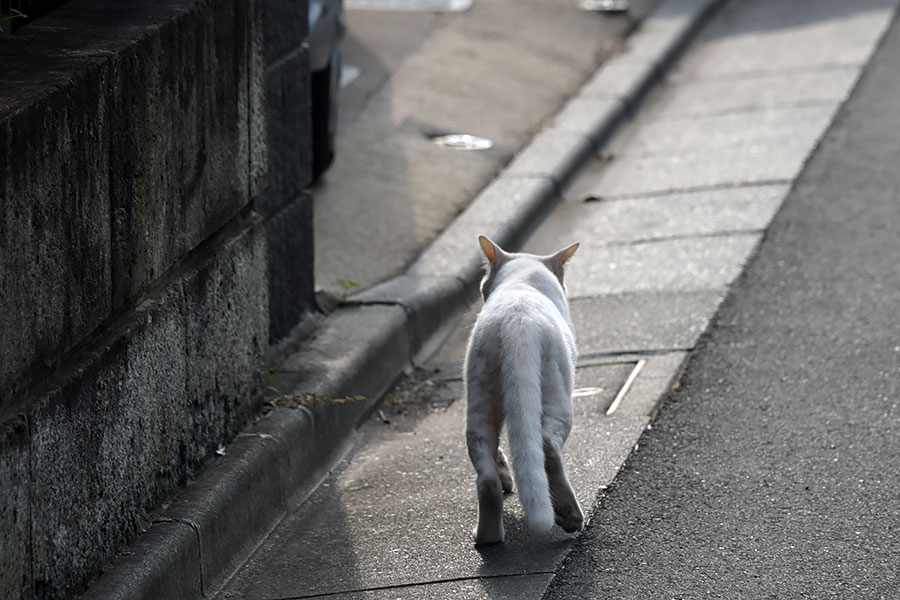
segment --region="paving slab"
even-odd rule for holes
[[[764,144],[750,144],[733,148],[707,149],[673,154],[616,158],[616,168],[602,171],[597,176],[597,185],[609,197],[649,195],[714,188],[789,182],[799,174],[809,153],[815,146],[815,140],[788,140]]]
[[[588,246],[580,250],[579,262],[573,264],[567,273],[566,282],[569,297],[573,299],[601,295],[612,295],[633,292],[661,291],[680,292],[710,290],[723,290],[738,276],[761,236],[755,232],[730,235],[669,240],[660,242],[621,246],[593,247]]]
[[[732,17],[726,16],[705,34],[702,41],[691,54],[689,64],[683,68],[695,78],[718,78],[770,72],[793,72],[833,66],[861,66],[869,59],[878,40],[889,24],[896,3],[892,0],[861,0],[857,2],[838,0],[803,0],[787,3],[776,0],[754,3],[748,7],[737,4],[730,6]]]
[[[571,305],[572,318],[576,329],[579,352],[582,360],[592,356],[684,349],[692,348],[701,334],[706,330],[712,315],[724,297],[724,290],[685,292],[642,292],[591,296],[572,300]]]
[[[647,114],[652,118],[664,113],[667,117],[683,117],[716,113],[737,112],[813,105],[817,104],[830,105],[843,101],[848,95],[859,75],[859,69],[855,67],[834,66],[808,71],[781,73],[756,73],[737,78],[709,79],[697,79],[676,71],[667,78],[666,87]],[[668,86],[678,87],[677,93],[667,93]]]
[[[568,243],[579,241],[587,247],[669,239],[677,237],[704,236],[718,233],[763,230],[780,206],[789,188],[784,184],[736,187],[635,198],[602,199],[605,189],[593,178],[584,178],[565,194],[567,198],[545,221],[528,242],[528,247],[536,253],[548,253]],[[580,262],[580,256],[576,252],[575,259]]]
[[[648,154],[678,155],[684,152],[719,151],[737,147],[791,143],[807,154],[835,114],[835,103],[827,105],[802,106],[709,115],[670,116],[663,111],[655,111],[653,118],[643,119],[624,136],[620,143],[615,144],[612,149],[616,154],[632,157]],[[689,92],[689,88],[673,87],[666,96],[677,98]]]

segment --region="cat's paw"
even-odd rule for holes
[[[502,527],[494,530],[488,530],[488,528],[483,528],[483,530],[475,529],[474,534],[474,541],[476,546],[482,546],[500,543],[504,542],[504,532]]]
[[[584,530],[584,519],[583,514],[580,508],[577,504],[572,505],[566,504],[554,506],[555,514],[555,521],[566,533],[575,533]]]

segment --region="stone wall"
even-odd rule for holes
[[[306,189],[311,182],[310,119],[309,79],[300,75],[309,73],[309,53],[305,43],[307,36],[307,2],[293,2],[289,0],[268,0],[266,14],[266,71],[268,110],[269,186],[256,201],[255,209],[266,217],[270,276],[270,335],[273,343],[283,338],[315,308],[313,269],[313,215],[312,197]]]
[[[72,595],[135,534],[218,446],[231,439],[258,409],[264,384],[269,328],[270,256],[279,256],[303,282],[291,286],[301,300],[279,322],[285,332],[310,309],[312,293],[311,204],[303,189],[308,182],[308,149],[295,141],[308,131],[308,68],[302,44],[291,38],[288,51],[265,50],[266,0],[75,0],[0,41],[0,563],[0,598],[54,598]],[[306,2],[288,5],[303,14],[292,34],[305,36]],[[267,192],[268,137],[274,141],[272,184]],[[293,147],[279,140],[292,135]]]

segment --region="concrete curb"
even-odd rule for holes
[[[664,0],[627,40],[628,50],[606,62],[555,118],[423,253],[404,273],[355,296],[328,317],[300,349],[285,360],[276,374],[278,389],[337,398],[351,396],[380,397],[411,362],[428,353],[475,300],[482,261],[475,239],[481,233],[508,248],[516,248],[558,200],[561,189],[636,108],[722,0]],[[86,599],[192,599],[215,596],[232,574],[290,509],[302,503],[353,444],[357,425],[374,410],[374,402],[324,402],[318,406],[271,412],[227,447],[225,455],[212,460],[204,471],[82,596]]]

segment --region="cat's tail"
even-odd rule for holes
[[[539,331],[518,319],[513,318],[507,321],[501,329],[502,348],[504,352],[501,364],[501,386],[514,474],[520,500],[526,513],[526,521],[531,529],[541,532],[549,531],[554,525],[554,515],[545,466],[542,431],[542,338]]]

